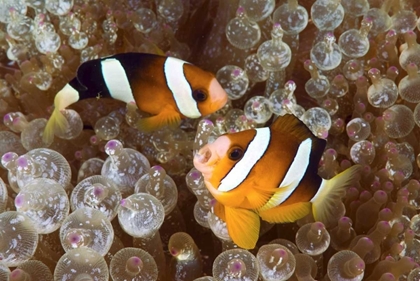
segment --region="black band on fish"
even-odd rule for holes
[[[264,154],[269,146],[271,138],[271,132],[269,127],[262,128],[256,129],[256,133],[253,139],[249,143],[246,149],[245,149],[243,157],[237,162],[235,164],[220,182],[220,184],[217,189],[220,191],[226,192],[234,189],[240,185],[248,176],[252,169],[258,162]]]

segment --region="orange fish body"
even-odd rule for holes
[[[278,118],[270,127],[254,129],[221,136],[214,142],[203,147],[194,158],[194,164],[197,169],[202,172],[206,186],[218,202],[214,209],[216,214],[226,222],[229,233],[233,240],[238,246],[249,249],[254,248],[258,238],[260,219],[273,223],[293,222],[309,214],[312,210],[316,219],[322,220],[329,216],[333,207],[328,204],[330,197],[342,195],[343,189],[354,181],[359,166],[351,168],[329,181],[323,180],[317,173],[319,161],[325,148],[326,142],[314,136],[308,128],[297,118],[292,115],[286,115]],[[325,192],[331,194],[326,197]]]
[[[109,97],[126,102],[135,102],[140,110],[152,116],[141,119],[137,125],[140,130],[151,131],[172,124],[178,124],[181,118],[196,118],[213,113],[225,105],[228,99],[226,93],[216,79],[214,75],[180,59],[150,54],[136,53],[124,53],[85,62],[79,66],[76,77],[67,84],[63,88],[56,96],[54,101],[55,109],[48,123],[44,133],[44,140],[51,140],[55,131],[65,129],[66,121],[60,111],[79,100],[97,97]]]

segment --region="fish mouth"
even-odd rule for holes
[[[206,164],[211,158],[212,154],[211,150],[206,146],[205,146],[202,148],[196,153],[195,158],[198,162],[202,164]]]
[[[196,169],[202,173],[204,178],[206,178],[211,175],[211,174],[213,170],[213,164],[217,161],[217,157],[208,146],[209,145],[206,145],[198,151],[194,156],[193,163]]]

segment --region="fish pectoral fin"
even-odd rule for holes
[[[320,221],[324,223],[327,223],[331,217],[334,217],[334,213],[336,209],[336,202],[342,198],[345,194],[347,188],[358,181],[360,176],[361,170],[361,165],[354,165],[329,180],[323,180],[319,189],[315,196],[311,199],[313,216],[316,221]]]
[[[269,209],[273,208],[277,206],[283,202],[289,197],[296,187],[298,183],[299,182],[291,182],[286,186],[279,186],[271,197],[262,207],[257,210],[260,212],[265,211]]]
[[[154,116],[144,118],[140,119],[137,123],[137,128],[141,131],[150,132],[161,128],[168,125],[171,126],[175,127],[179,125],[181,118],[180,114],[173,109],[169,107],[164,107],[160,113]]]
[[[244,209],[240,208],[236,208],[225,206],[225,213],[226,223],[229,235],[232,239],[235,244],[242,248],[247,249],[251,249],[255,248],[257,241],[259,237],[260,223],[260,219],[257,213],[251,210]]]
[[[304,217],[310,213],[311,209],[311,202],[301,202],[283,206],[282,205],[263,211],[259,211],[259,216],[265,221],[272,223],[279,223],[294,222]]]
[[[216,201],[216,202],[213,207],[213,211],[215,215],[225,222],[226,222],[225,211],[224,205]]]
[[[270,199],[273,193],[272,191],[268,191],[260,189],[259,189],[256,187],[248,193],[246,198],[250,205],[251,206],[253,206],[253,208],[259,208],[265,205]]]

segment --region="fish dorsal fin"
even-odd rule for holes
[[[296,138],[300,141],[302,141],[308,138],[314,138],[318,139],[302,121],[295,116],[291,114],[287,114],[279,117],[269,126],[272,130],[284,133],[288,135],[294,136]]]
[[[294,222],[308,215],[311,211],[311,202],[300,202],[284,206],[282,205],[269,209],[265,211],[259,212],[260,217],[265,221],[272,223],[281,223]]]
[[[229,235],[232,239],[235,244],[242,248],[247,249],[251,249],[255,248],[257,241],[259,237],[260,224],[260,220],[258,214],[253,211],[245,209],[240,208],[236,208],[225,206],[225,217]]]
[[[288,136],[294,137],[299,143],[309,138],[312,140],[312,151],[311,158],[318,161],[321,157],[326,145],[326,141],[315,136],[305,124],[299,119],[295,116],[291,114],[287,114],[279,117],[270,125],[271,130],[275,132],[279,132],[284,134]]]

